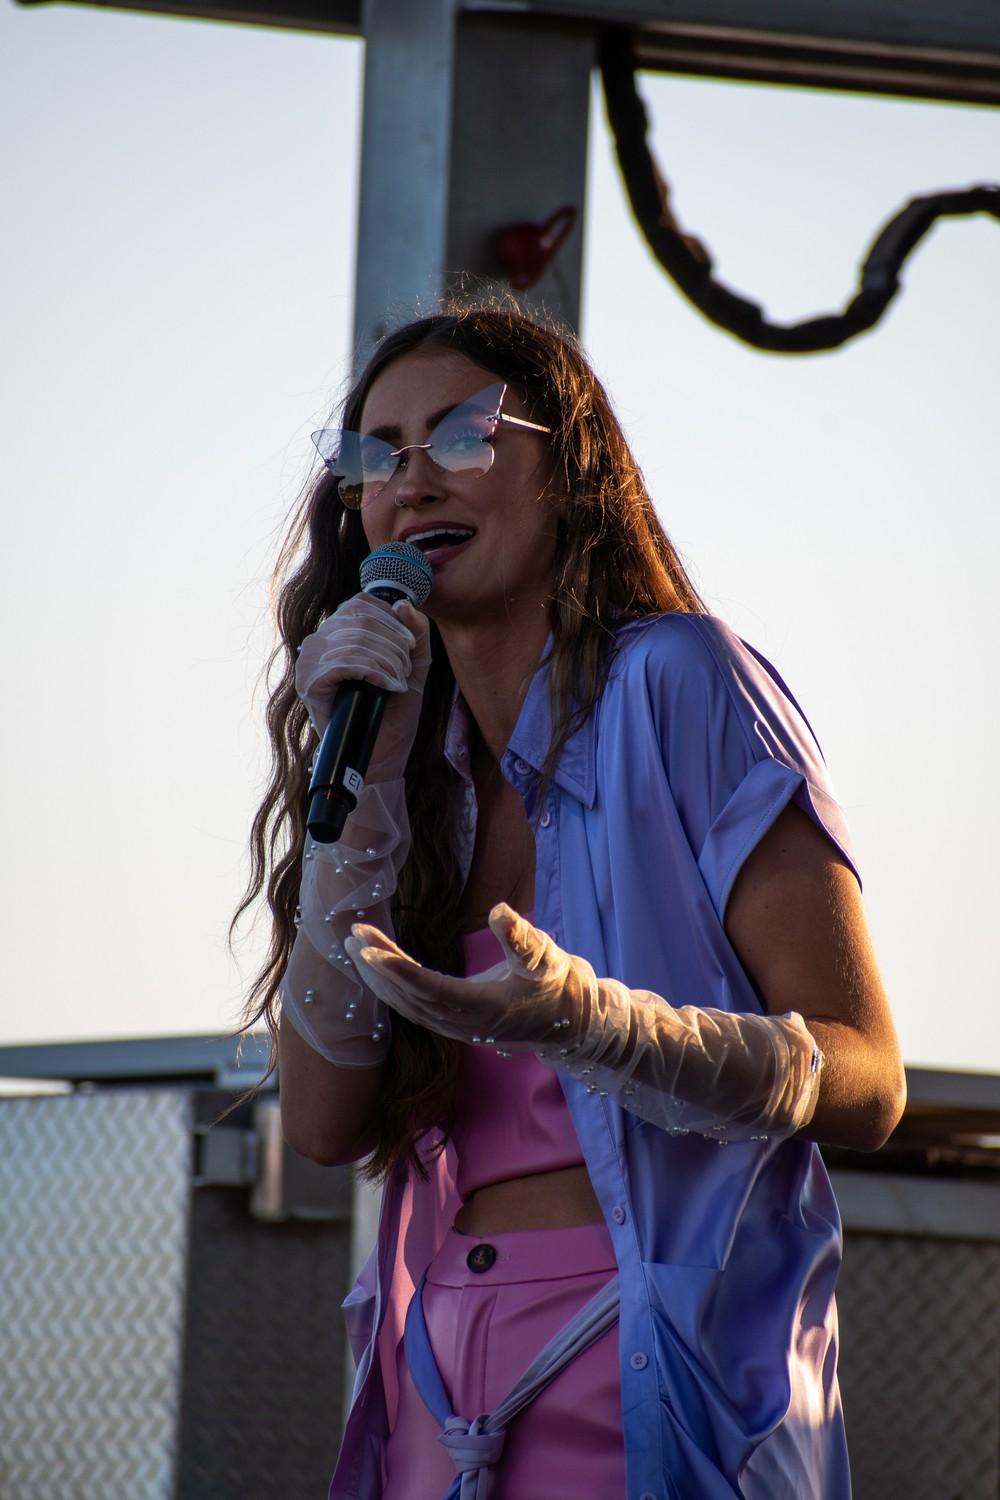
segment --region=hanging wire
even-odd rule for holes
[[[714,276],[711,257],[699,240],[681,230],[670,207],[670,189],[648,145],[648,115],[637,87],[637,64],[630,31],[612,27],[601,34],[599,57],[606,108],[621,171],[632,207],[650,249],[684,295],[713,323],[755,348],[786,354],[806,354],[835,349],[876,325],[900,288],[899,271],[910,254],[938,218],[986,213],[1000,220],[1000,184],[983,184],[963,189],[943,190],[910,200],[879,232],[860,269],[858,292],[841,312],[822,315],[793,325],[770,322],[762,307],[728,288]]]

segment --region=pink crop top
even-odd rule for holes
[[[457,1189],[464,1202],[478,1188],[500,1181],[582,1164],[584,1159],[557,1074],[529,1053],[514,1053],[501,1059],[491,1047],[467,1046],[461,1067],[456,1093],[456,1121],[452,1137],[457,1155]],[[502,959],[501,945],[488,928],[463,937],[467,977],[482,972]]]

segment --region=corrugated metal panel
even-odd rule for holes
[[[189,1098],[166,1090],[125,1090],[98,1094],[0,1101],[0,1492],[6,1500],[39,1500],[72,1495],[74,1500],[168,1500],[172,1486],[179,1403],[190,1156]]]

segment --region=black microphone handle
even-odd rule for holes
[[[325,729],[310,780],[307,828],[309,834],[317,843],[333,843],[340,839],[348,816],[357,804],[387,702],[388,691],[363,681],[347,681],[340,684],[335,695],[330,720]],[[404,589],[385,584],[368,591],[390,605],[409,596]]]
[[[385,690],[363,681],[351,681],[340,684],[335,697],[330,720],[324,732],[310,782],[307,828],[312,838],[318,843],[333,843],[340,839],[348,816],[357,804],[384,712],[388,695]]]

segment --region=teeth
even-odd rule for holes
[[[474,535],[473,531],[467,528],[437,527],[422,532],[410,533],[404,540],[413,545],[421,546],[438,538],[447,538],[454,537],[465,540]]]

